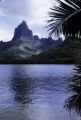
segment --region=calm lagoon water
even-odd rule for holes
[[[77,116],[77,114],[73,112],[70,114],[64,107],[65,100],[70,96],[70,93],[68,91],[67,86],[69,82],[69,77],[72,75],[73,71],[74,65],[0,65],[0,120],[80,120],[79,116]]]

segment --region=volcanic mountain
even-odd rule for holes
[[[3,62],[7,63],[5,62],[9,63],[7,62],[11,63],[9,62],[14,63],[18,63],[20,61],[26,61],[33,56],[35,56],[52,47],[54,48],[62,44],[63,40],[62,42],[62,39],[59,39],[56,41],[51,38],[42,38],[40,39],[37,35],[33,35],[33,34],[32,30],[29,29],[25,21],[23,21],[15,30],[14,35],[11,41],[7,42],[5,42],[1,41],[0,44],[0,62],[3,63]]]

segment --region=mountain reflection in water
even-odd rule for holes
[[[0,120],[80,120],[79,115],[78,117],[76,113],[73,112],[70,116],[69,112],[64,109],[64,105],[65,101],[69,96],[67,88],[67,85],[69,81],[68,79],[71,75],[73,71],[74,65],[0,65]]]
[[[35,85],[35,83],[31,82],[30,76],[29,78],[25,73],[25,71],[21,71],[23,70],[19,67],[16,67],[13,72],[13,78],[11,82],[11,87],[14,92],[15,96],[14,94],[14,100],[19,103],[25,104],[26,103],[32,102],[31,98],[30,98],[29,94],[33,94],[33,85]],[[25,74],[22,74],[23,73]]]

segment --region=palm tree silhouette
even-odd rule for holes
[[[80,38],[81,32],[81,0],[54,0],[60,4],[58,5],[55,4],[54,7],[52,7],[49,13],[49,17],[50,19],[48,21],[48,31],[50,31],[49,33],[50,37],[54,32],[55,34],[55,35],[59,36],[60,33],[62,33],[66,36],[70,36],[76,38],[76,37]]]
[[[65,102],[65,106],[64,106],[67,110],[72,111],[72,110],[76,111],[81,117],[81,65],[77,65],[75,69],[75,71],[74,75],[70,78],[69,89],[73,95],[66,100]]]

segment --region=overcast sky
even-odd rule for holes
[[[49,9],[53,4],[54,2],[55,4],[54,0],[2,0],[0,3],[0,40],[5,40],[3,41],[11,40],[12,36],[13,36],[15,27],[16,27],[23,21],[21,20],[25,20],[27,23],[29,27],[33,32],[35,34],[39,35],[39,37],[47,37],[48,35],[48,34],[45,27],[46,25],[46,21],[48,18],[48,13]]]

